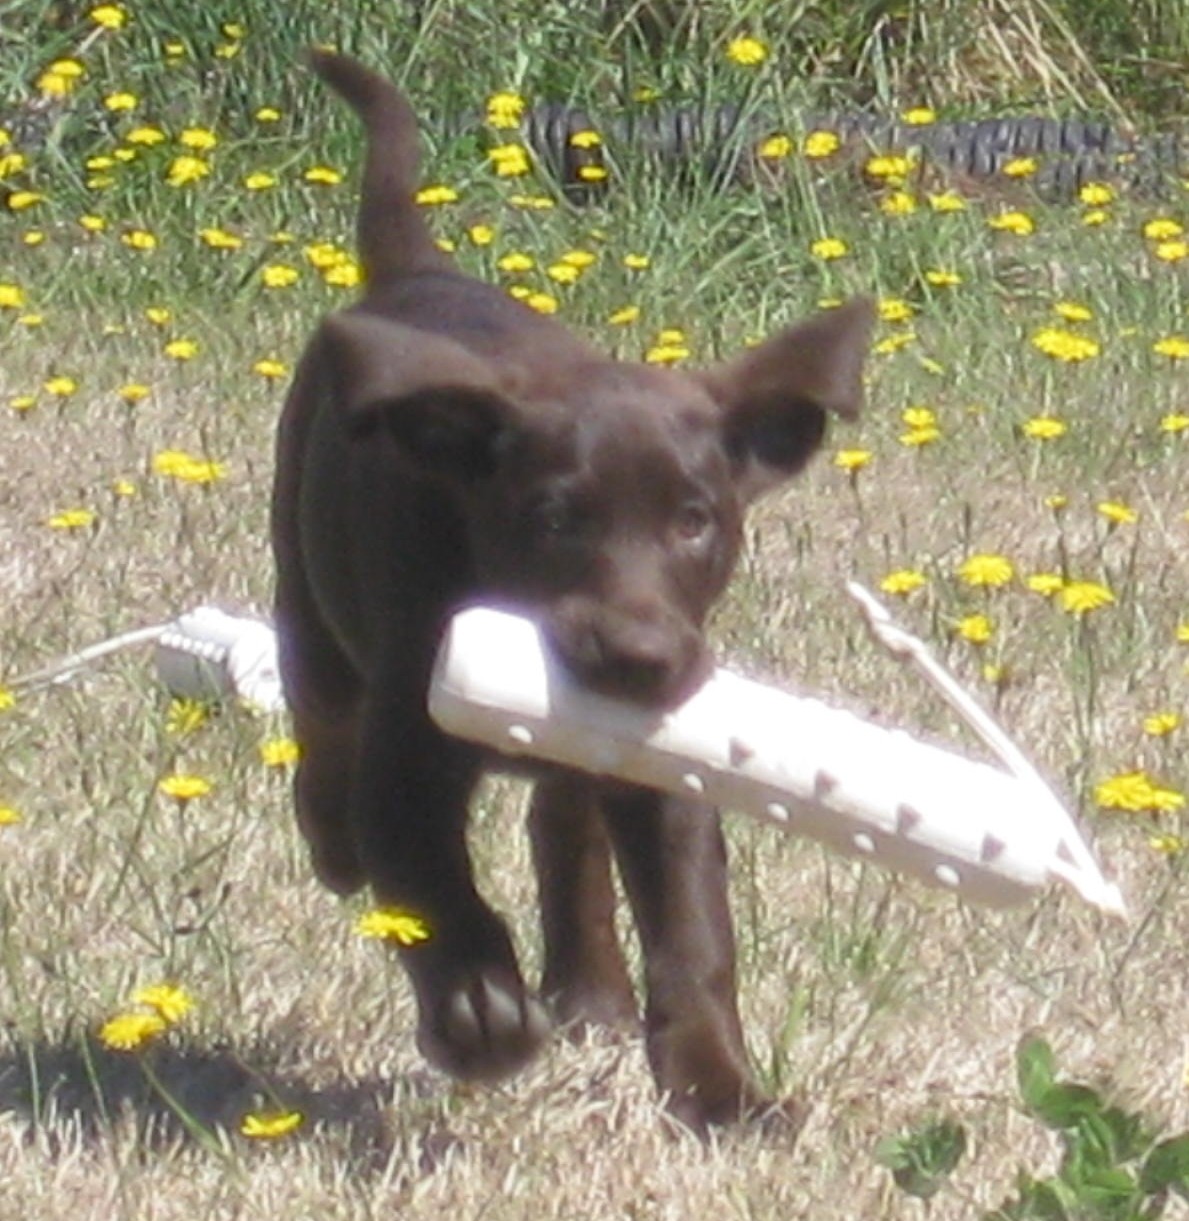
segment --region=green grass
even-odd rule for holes
[[[412,1003],[396,965],[352,931],[360,904],[341,905],[314,886],[292,822],[286,771],[265,767],[258,748],[287,725],[231,707],[180,734],[143,650],[118,655],[73,682],[0,709],[0,806],[21,816],[0,830],[0,1218],[363,1217],[913,1217],[921,1207],[897,1196],[874,1154],[880,1139],[950,1114],[969,1130],[970,1153],[930,1205],[930,1216],[968,1218],[997,1205],[1021,1164],[1045,1175],[1055,1149],[1013,1102],[1011,1056],[1025,1030],[1042,1029],[1069,1070],[1176,1132],[1186,1127],[1183,812],[1105,812],[1094,796],[1104,778],[1142,768],[1173,800],[1189,787],[1184,724],[1159,737],[1143,730],[1146,715],[1189,712],[1189,498],[1186,364],[1152,347],[1185,332],[1187,261],[1143,229],[1160,218],[1185,225],[1185,194],[1112,200],[1101,225],[1084,224],[1089,205],[1042,206],[1019,184],[994,184],[953,214],[933,211],[923,182],[914,214],[892,217],[858,171],[791,156],[774,186],[722,188],[624,164],[596,205],[568,207],[545,177],[497,180],[483,150],[504,136],[446,125],[504,87],[612,112],[639,85],[661,89],[660,103],[740,97],[790,119],[805,109],[875,100],[891,111],[925,101],[944,113],[1094,108],[1153,127],[1172,111],[1157,67],[1189,46],[1178,4],[1100,4],[1075,24],[1073,3],[1013,4],[1005,49],[985,34],[1001,7],[988,2],[815,7],[781,22],[765,4],[426,4],[403,26],[389,5],[260,5],[133,5],[127,29],[95,38],[77,6],[18,0],[0,31],[1,123],[28,164],[6,168],[0,198],[29,189],[44,199],[3,213],[0,305],[0,591],[0,684],[117,631],[170,618],[204,601],[267,613],[272,581],[265,535],[274,425],[286,381],[254,369],[266,357],[290,370],[318,317],[352,300],[309,261],[315,242],[350,250],[358,132],[299,67],[305,41],[333,41],[391,69],[428,115],[426,177],[460,193],[431,218],[470,272],[555,298],[560,317],[624,357],[643,358],[664,328],[681,328],[694,363],[727,354],[829,299],[861,291],[912,307],[909,320],[881,322],[864,421],[836,432],[812,471],[753,515],[744,563],[714,625],[723,655],[739,668],[931,734],[964,741],[946,711],[870,643],[840,584],[911,567],[928,578],[895,611],[938,650],[1072,799],[1134,912],[1130,926],[1107,925],[1060,894],[1008,913],[983,912],[736,819],[731,826],[744,1013],[758,1071],[774,1089],[806,1093],[813,1110],[799,1145],[747,1130],[705,1147],[666,1128],[636,1041],[560,1045],[500,1090],[462,1091],[427,1070],[412,1045]],[[529,971],[538,961],[519,787],[495,780],[477,810],[473,843],[485,890],[511,919]],[[136,1054],[107,1050],[96,1034],[138,986],[165,979],[185,985],[198,1007],[156,1044]],[[1115,602],[1079,618],[1025,585],[1039,571],[1103,584]],[[208,177],[178,188],[164,180],[189,125],[216,133]],[[224,464],[224,476],[202,486],[157,474],[152,459],[170,448]],[[299,1109],[305,1124],[271,1143],[241,1136],[242,1115],[261,1106]],[[1001,589],[971,589],[954,570],[977,552],[1008,556],[1017,575]],[[35,82],[52,60],[77,53],[87,72],[70,97],[44,105]],[[1095,356],[1069,364],[1039,353],[1031,337],[1052,324],[1096,341]],[[743,32],[768,40],[771,59],[752,71],[727,61],[727,40]],[[213,791],[181,806],[156,787],[175,771],[206,777]],[[160,126],[166,142],[104,168],[136,125]],[[575,249],[598,256],[572,286],[545,270]],[[932,410],[938,438],[909,446],[904,411]],[[986,221],[1013,207],[1034,218],[1030,237],[992,231]],[[954,625],[980,611],[995,625],[989,643],[971,645]],[[1057,440],[1030,440],[1022,426],[1051,415],[1069,426]],[[96,515],[86,528],[50,529],[50,516],[80,507]],[[347,174],[340,186],[308,185],[302,172],[322,163]],[[107,112],[101,99],[123,89],[142,99],[131,116]],[[297,269],[296,284],[268,289],[260,273],[274,263]],[[839,236],[849,254],[823,263],[809,243]],[[841,448],[871,453],[857,475],[834,464]],[[212,250],[201,229],[234,233],[239,249]],[[509,275],[497,262],[519,250],[537,266]],[[1088,321],[1063,322],[1055,304],[1085,304]],[[151,252],[121,241],[135,227],[156,236]],[[669,32],[651,50],[642,6]],[[177,338],[200,345],[192,360],[164,354]],[[1131,507],[1137,520],[1112,524],[1104,501]],[[278,185],[252,193],[243,178],[270,171]],[[929,283],[938,268],[962,276],[949,288]],[[550,199],[552,208],[517,206],[518,193]],[[478,223],[496,231],[486,247],[468,236]],[[177,64],[161,55],[166,39],[186,48]],[[149,389],[135,404],[118,393],[131,382]]]

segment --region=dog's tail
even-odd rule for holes
[[[353,107],[364,125],[367,141],[357,225],[358,252],[368,282],[376,285],[399,275],[450,267],[450,259],[436,244],[415,199],[420,159],[416,119],[408,100],[389,82],[348,56],[320,49],[311,49],[308,60],[318,75]]]

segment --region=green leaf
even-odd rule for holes
[[[1022,1099],[1027,1109],[1034,1109],[1042,1095],[1054,1086],[1055,1060],[1050,1046],[1042,1036],[1033,1033],[1024,1036],[1017,1045],[1016,1058],[1017,1078]]]
[[[1104,1107],[1103,1101],[1097,1092],[1087,1086],[1071,1083],[1059,1083],[1041,1091],[1029,1107],[1034,1115],[1048,1126],[1057,1129],[1067,1129],[1075,1127],[1082,1120],[1100,1115]]]
[[[955,1121],[943,1118],[926,1124],[914,1131],[882,1140],[876,1147],[876,1160],[890,1170],[897,1185],[906,1193],[922,1199],[931,1198],[940,1188],[963,1156],[966,1146],[965,1128]]]
[[[1189,1131],[1163,1141],[1156,1145],[1147,1156],[1140,1173],[1140,1187],[1151,1195],[1171,1188],[1184,1198],[1189,1199]]]

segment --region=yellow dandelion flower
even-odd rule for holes
[[[166,173],[166,180],[172,187],[179,187],[200,181],[210,174],[210,164],[201,158],[188,155],[183,155],[175,158],[171,161]]]
[[[914,162],[910,156],[902,154],[879,154],[868,159],[864,165],[864,172],[870,177],[891,182],[901,181],[913,170]]]
[[[513,129],[519,126],[526,108],[526,101],[520,94],[510,91],[502,91],[489,96],[486,103],[486,122],[491,126],[498,129]]]
[[[252,364],[252,371],[265,379],[274,380],[288,376],[288,366],[283,362],[274,358],[261,358]]]
[[[927,194],[927,202],[932,210],[939,213],[953,213],[966,210],[967,206],[966,200],[954,190]]]
[[[1080,580],[1073,580],[1065,583],[1057,593],[1057,601],[1061,609],[1065,612],[1079,617],[1113,604],[1116,600],[1112,591],[1106,586],[1096,582]]]
[[[360,264],[353,259],[347,259],[323,270],[322,275],[324,282],[335,287],[352,288],[359,286],[364,280],[363,270]]]
[[[155,326],[163,327],[169,324],[172,320],[172,312],[169,308],[161,306],[149,306],[144,311],[144,315],[146,319]]]
[[[487,224],[478,223],[470,226],[467,231],[467,235],[472,244],[478,247],[485,247],[491,245],[495,238],[495,229]]]
[[[1046,508],[1058,513],[1064,510],[1068,504],[1068,497],[1062,493],[1053,493],[1044,497],[1043,502]]]
[[[1115,190],[1109,184],[1101,182],[1091,182],[1083,185],[1078,192],[1079,200],[1088,207],[1095,208],[1101,208],[1113,202],[1115,197]]]
[[[331,167],[323,165],[316,165],[305,170],[303,174],[303,179],[312,185],[331,186],[340,184],[344,178],[341,172]]]
[[[526,210],[540,211],[553,209],[556,205],[556,201],[547,196],[537,195],[513,194],[508,197],[508,203],[512,206]]]
[[[244,187],[250,191],[260,191],[269,189],[276,186],[278,181],[277,177],[269,172],[261,171],[255,171],[245,176],[243,180]]]
[[[143,229],[133,229],[121,234],[120,240],[128,248],[144,252],[155,250],[158,244],[156,236],[152,233]]]
[[[607,320],[609,324],[617,326],[626,326],[638,320],[642,314],[639,305],[628,305],[615,310],[609,315]]]
[[[541,292],[533,292],[524,298],[525,305],[537,312],[546,315],[551,315],[557,312],[559,305],[557,299],[549,294]]]
[[[355,932],[362,937],[393,941],[405,947],[411,947],[429,940],[431,936],[431,929],[423,918],[407,909],[392,907],[379,907],[365,913],[356,921]]]
[[[126,91],[117,91],[104,96],[103,103],[106,109],[114,113],[126,113],[136,108],[139,103],[138,97],[130,92]]]
[[[1177,239],[1158,243],[1154,248],[1153,253],[1157,259],[1167,262],[1178,262],[1189,257],[1189,241]]]
[[[85,68],[80,61],[73,59],[63,59],[52,62],[37,80],[37,88],[45,96],[51,98],[65,98],[75,90],[85,73]]]
[[[759,39],[751,36],[742,36],[733,39],[728,43],[725,52],[727,59],[731,62],[743,67],[754,67],[763,63],[767,58],[769,53],[767,45]]]
[[[592,129],[585,129],[571,134],[568,139],[568,143],[571,147],[581,150],[587,150],[603,146],[603,139],[599,132]]]
[[[855,474],[870,464],[873,458],[872,452],[864,449],[844,449],[836,452],[833,458],[833,466],[852,474]]]
[[[909,192],[900,190],[891,192],[883,197],[879,203],[880,210],[886,215],[895,216],[904,216],[914,214],[918,207],[917,198]]]
[[[300,748],[296,740],[289,737],[277,737],[268,739],[261,743],[259,749],[261,759],[264,765],[271,768],[283,768],[291,766],[297,762],[300,757]]]
[[[130,1012],[117,1015],[109,1020],[100,1028],[99,1037],[104,1045],[114,1050],[129,1051],[136,1050],[167,1031],[167,1022],[156,1012],[150,1013]]]
[[[1116,501],[1103,501],[1096,505],[1097,512],[1113,524],[1132,524],[1139,520],[1139,513],[1124,503]]]
[[[210,782],[198,775],[176,773],[162,778],[158,783],[158,789],[165,795],[183,803],[209,794],[212,789]]]
[[[837,133],[827,130],[817,130],[807,134],[802,147],[802,152],[805,157],[811,159],[823,159],[832,155],[838,151],[841,146],[841,140]]]
[[[1150,736],[1157,737],[1167,736],[1179,728],[1182,722],[1181,714],[1171,711],[1166,711],[1146,716],[1142,722],[1142,728],[1144,733]]]
[[[198,127],[187,127],[182,130],[178,137],[178,142],[185,148],[198,152],[206,152],[216,147],[219,141],[217,135],[209,129]]]
[[[1034,175],[1039,167],[1039,161],[1033,157],[1017,157],[1009,160],[1003,165],[1001,171],[1004,176],[1012,178],[1024,178]]]
[[[960,273],[946,269],[927,269],[924,273],[924,277],[927,283],[934,287],[950,287],[959,285],[964,281]]]
[[[1149,836],[1148,843],[1151,848],[1162,855],[1173,857],[1181,855],[1186,850],[1186,842],[1183,837],[1169,833]],[[1189,1070],[1186,1074],[1185,1084],[1189,1086]]]
[[[1030,235],[1035,231],[1036,225],[1034,220],[1029,214],[1016,210],[1008,210],[996,214],[988,218],[986,222],[987,226],[994,230],[1022,236]]]
[[[101,216],[94,214],[85,214],[78,217],[78,222],[81,228],[90,233],[100,233],[107,229],[107,220]]]
[[[305,1116],[299,1111],[270,1110],[245,1114],[240,1123],[240,1134],[252,1139],[278,1139],[291,1133],[303,1124]]]
[[[516,177],[528,174],[532,167],[528,149],[521,143],[508,143],[493,147],[487,151],[487,159],[494,169],[498,177]]]
[[[1086,336],[1058,327],[1044,327],[1037,331],[1030,337],[1030,341],[1037,350],[1057,360],[1068,363],[1079,362],[1094,358],[1100,353],[1100,346],[1098,342]]]
[[[547,276],[562,285],[572,285],[579,279],[582,273],[580,268],[564,263],[555,263],[545,269]]]
[[[74,395],[80,386],[75,378],[64,375],[48,378],[43,384],[43,389],[49,394],[55,397],[68,397]]]
[[[688,358],[691,354],[689,348],[679,341],[669,342],[661,341],[651,347],[646,351],[644,359],[648,363],[666,365],[676,364]]]
[[[1065,300],[1054,303],[1052,308],[1055,313],[1067,322],[1087,322],[1093,318],[1093,311],[1087,306],[1078,302]]]
[[[1161,418],[1159,427],[1162,431],[1172,434],[1178,434],[1189,430],[1189,414],[1177,412],[1165,415]]]
[[[1159,355],[1167,357],[1172,360],[1178,360],[1189,359],[1189,338],[1177,335],[1170,335],[1155,341],[1152,345],[1152,351]]]
[[[816,258],[825,261],[829,261],[839,259],[847,255],[849,248],[843,240],[836,237],[827,236],[814,240],[809,247],[810,253]]]
[[[285,264],[267,264],[260,269],[260,279],[267,288],[282,288],[291,286],[296,283],[299,278],[298,268]]]
[[[765,160],[781,160],[787,158],[793,152],[794,146],[792,139],[784,134],[776,134],[765,138],[756,146],[756,155]]]
[[[441,184],[436,184],[421,188],[415,195],[415,202],[422,206],[439,206],[455,202],[459,199],[459,194],[454,188]]]
[[[1176,791],[1161,785],[1141,770],[1111,776],[1095,786],[1094,794],[1096,803],[1103,809],[1135,813],[1154,813],[1171,812],[1182,807],[1184,803],[1184,797]]]
[[[19,413],[23,413],[31,410],[36,404],[36,396],[32,395],[17,395],[9,398],[8,404],[11,409]]]
[[[919,106],[907,109],[901,113],[901,121],[910,126],[925,126],[934,123],[938,117],[932,108],[924,106]]]
[[[166,732],[176,736],[184,736],[195,732],[209,721],[211,714],[211,705],[203,700],[187,698],[175,698],[170,701],[166,714],[165,722]]]
[[[1032,574],[1025,578],[1025,584],[1026,588],[1045,597],[1050,597],[1060,591],[1065,585],[1064,578],[1055,573],[1043,572]]]
[[[23,211],[45,201],[46,197],[43,193],[30,190],[20,190],[12,192],[8,197],[7,206],[11,211]]]
[[[649,256],[644,254],[631,252],[624,255],[622,259],[622,265],[629,270],[648,270],[651,266],[651,260]]]
[[[16,698],[12,691],[0,684],[0,711],[5,711],[13,708],[16,704]]]
[[[127,143],[134,146],[151,147],[164,142],[167,138],[165,132],[156,126],[144,125],[135,128],[127,134],[124,138]]]
[[[113,31],[121,29],[127,23],[128,15],[126,11],[122,6],[115,4],[102,4],[91,10],[88,15],[93,22],[102,28]]]
[[[0,283],[0,309],[23,309],[26,301],[24,290],[18,285],[10,283]]]
[[[511,252],[498,259],[496,265],[500,271],[510,274],[518,274],[532,270],[536,265],[535,259],[531,256],[522,252]]]
[[[174,1025],[195,1007],[193,998],[181,987],[171,983],[164,982],[142,987],[133,993],[132,1000],[136,1003],[148,1006],[168,1025]]]
[[[968,642],[977,646],[984,645],[990,641],[994,633],[994,626],[989,617],[981,613],[977,613],[965,616],[956,623],[954,629],[956,634]]]
[[[973,587],[996,588],[1006,585],[1012,581],[1015,575],[1014,566],[1008,558],[999,554],[985,553],[977,553],[966,558],[956,569],[956,574],[961,581]]]
[[[97,515],[93,510],[86,508],[76,508],[61,511],[52,515],[47,519],[46,523],[50,528],[63,531],[84,529],[93,525],[97,519]]]
[[[1171,218],[1162,217],[1149,220],[1144,225],[1142,231],[1144,237],[1152,241],[1160,242],[1181,237],[1184,233],[1183,225]]]
[[[278,108],[271,106],[262,106],[255,111],[253,116],[256,121],[263,124],[271,124],[279,122],[281,118],[281,112]]]
[[[200,352],[200,348],[196,341],[183,338],[179,338],[167,342],[162,349],[165,355],[171,359],[182,361],[193,359]]]
[[[205,227],[199,231],[199,237],[209,248],[221,250],[237,250],[243,247],[243,239],[239,236],[219,227]]]
[[[1031,418],[1024,422],[1021,428],[1023,435],[1031,439],[1045,441],[1055,439],[1065,435],[1069,428],[1066,422],[1058,418],[1050,416],[1040,416]]]
[[[905,596],[926,585],[928,580],[923,573],[912,569],[901,569],[889,573],[883,577],[879,583],[879,587],[882,592],[892,595]]]
[[[879,316],[884,321],[892,323],[900,323],[909,321],[915,314],[915,308],[905,300],[897,298],[880,298],[877,305]]]
[[[8,806],[0,805],[0,827],[18,825],[22,820],[22,816],[15,808]]]

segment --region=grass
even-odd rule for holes
[[[873,1155],[880,1140],[946,1114],[967,1127],[971,1148],[929,1215],[967,1218],[999,1204],[1019,1165],[1047,1174],[1057,1147],[1013,1101],[1012,1052],[1026,1030],[1043,1030],[1067,1069],[1176,1131],[1185,1127],[1185,752],[1189,609],[1186,360],[1153,347],[1185,333],[1185,240],[1144,226],[1185,222],[1185,194],[1043,207],[1019,184],[999,184],[954,213],[934,211],[922,183],[909,216],[881,210],[890,191],[796,154],[779,165],[780,188],[718,188],[625,167],[600,202],[580,210],[559,203],[547,178],[498,180],[483,156],[491,136],[429,128],[426,178],[459,191],[432,219],[468,270],[552,299],[561,316],[625,357],[679,346],[708,361],[838,295],[869,290],[885,302],[865,420],[837,433],[811,473],[752,517],[747,555],[714,630],[737,667],[935,735],[957,734],[946,712],[870,644],[839,586],[850,573],[873,585],[906,568],[925,577],[896,612],[939,650],[1074,801],[1134,913],[1128,927],[1105,924],[1057,893],[1011,913],[979,911],[738,820],[731,823],[744,1012],[757,1068],[774,1089],[804,1092],[813,1108],[797,1147],[749,1130],[703,1145],[665,1126],[637,1042],[563,1043],[499,1090],[462,1090],[429,1072],[413,1049],[411,999],[395,965],[352,930],[360,904],[341,905],[314,886],[292,824],[286,772],[259,754],[287,725],[228,707],[186,728],[157,687],[145,652],[121,653],[79,679],[0,711],[0,972],[0,1218],[196,1217],[916,1217]],[[654,52],[632,5],[419,5],[420,21],[398,28],[386,6],[293,5],[284,27],[253,3],[130,7],[127,28],[98,35],[76,6],[20,0],[0,39],[9,163],[0,296],[0,443],[7,458],[0,496],[0,682],[123,629],[167,619],[204,601],[266,613],[272,588],[265,529],[273,428],[286,377],[317,317],[349,301],[349,256],[357,133],[294,63],[300,42],[333,40],[393,69],[430,115],[477,113],[497,88],[611,107],[625,86],[654,85],[665,99],[747,97],[790,117],[806,106],[878,97],[890,108],[1115,107],[1144,127],[1162,118],[1163,97],[1127,92],[1125,67],[1185,47],[1175,5],[1102,6],[1080,27],[1059,3],[1014,5],[1022,55],[975,63],[967,36],[996,6],[956,0],[899,19],[873,4],[781,27],[755,2],[646,6],[670,33]],[[537,950],[519,787],[497,779],[484,791],[472,838],[485,889],[511,920],[530,972]],[[197,1006],[141,1052],[113,1052],[97,1035],[139,987],[168,979],[187,989]],[[1037,572],[1096,583],[1114,602],[1077,615],[1026,585]],[[1003,587],[971,587],[955,569],[977,553],[1006,556],[1015,573]],[[86,73],[68,97],[44,100],[35,83],[52,60],[74,54]],[[1137,770],[1150,781],[1131,812],[1101,808],[1101,782]],[[1045,356],[1031,340],[1054,325],[1097,346],[1080,362]],[[301,1111],[300,1127],[270,1140],[241,1134],[245,1114]],[[740,32],[766,38],[773,55],[756,70],[729,63],[723,49]],[[177,772],[206,778],[210,794],[179,801],[157,787]],[[210,164],[201,181],[170,187],[168,169],[183,152]],[[162,476],[153,460],[170,449],[221,465]],[[568,286],[547,271],[579,249],[597,258]],[[1034,221],[1030,236],[990,229],[987,220],[1016,209]],[[955,625],[981,612],[994,626],[986,644],[965,640]],[[1047,441],[1025,435],[1033,419],[1060,419],[1068,431]],[[847,243],[845,257],[823,262],[809,246],[826,235]],[[105,109],[103,97],[127,89],[141,100],[131,115]],[[128,145],[128,132],[152,124],[167,134],[161,146]],[[187,126],[215,132],[212,151],[178,145]],[[1099,54],[1146,20],[1129,58]],[[317,164],[348,174],[339,186],[304,181]],[[90,524],[52,529],[50,518],[83,508]],[[265,269],[294,268],[292,285],[267,287]],[[835,464],[842,449],[870,455],[861,470]],[[928,59],[951,65],[944,82],[920,76]],[[202,229],[233,235],[237,249],[214,249]],[[516,251],[535,260],[524,273],[499,268]],[[190,359],[165,354],[176,339],[199,345]],[[252,172],[275,174],[275,187],[246,190]],[[138,228],[157,239],[151,251],[124,242]],[[1082,322],[1054,312],[1072,302],[1091,311]]]

